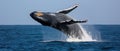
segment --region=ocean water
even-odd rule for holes
[[[66,38],[63,33],[55,29],[49,27],[38,25],[0,25],[0,51],[120,51],[120,25],[87,25],[83,26],[88,30],[91,30],[93,31],[89,31],[95,34],[96,30],[98,31],[96,32],[99,32],[101,36],[99,37],[101,38],[100,41],[96,41],[82,42],[73,42],[59,41],[56,40],[64,40]],[[92,29],[90,28],[94,26],[94,31],[93,28]],[[53,40],[54,41],[49,41],[49,40]]]

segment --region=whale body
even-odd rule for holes
[[[79,21],[74,20],[73,18],[67,15],[67,14],[79,6],[77,5],[75,5],[67,9],[61,10],[57,12],[44,12],[34,11],[31,13],[30,14],[31,17],[38,22],[45,26],[53,27],[54,28],[63,32],[68,36],[74,37],[81,38],[82,34],[83,36],[83,31],[82,33],[81,29],[77,23],[83,23],[87,22],[87,20],[83,20]]]

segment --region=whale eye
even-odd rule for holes
[[[43,13],[39,12],[38,12],[34,14],[38,17],[43,16]]]

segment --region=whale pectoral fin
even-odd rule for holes
[[[85,23],[89,20],[85,20],[77,21],[72,20],[68,21],[63,21],[59,23],[62,24],[69,24],[80,23]]]
[[[75,5],[69,8],[62,10],[61,10],[56,13],[60,13],[67,14],[73,10],[78,7],[78,4],[75,4]]]

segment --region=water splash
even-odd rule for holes
[[[96,32],[96,35],[89,32],[88,34],[87,30],[86,30],[82,27],[83,26],[79,24],[79,25],[81,29],[80,31],[84,32],[83,33],[82,37],[81,35],[82,38],[80,39],[76,37],[72,37],[70,36],[65,40],[68,42],[80,42],[93,41],[99,41],[100,39],[100,34],[97,34]],[[95,31],[92,29],[95,33],[96,31]]]
[[[92,41],[92,42],[95,41],[96,42],[96,41],[98,42],[98,41],[101,41],[101,37],[100,37],[100,34],[99,31],[96,30],[94,27],[94,26],[90,26],[89,24],[88,26],[85,27],[79,24],[79,26],[81,28],[80,33],[81,33],[81,30],[83,34],[82,34],[81,39],[76,37],[66,36],[66,34],[63,33],[63,32],[57,30],[52,28],[49,28],[49,30],[52,30],[54,32],[48,31],[47,33],[43,28],[44,31],[41,32],[43,34],[43,41],[47,41],[48,42],[48,41],[65,41],[65,42],[91,42]],[[48,30],[48,27],[46,28]],[[54,30],[54,31],[53,30]]]

